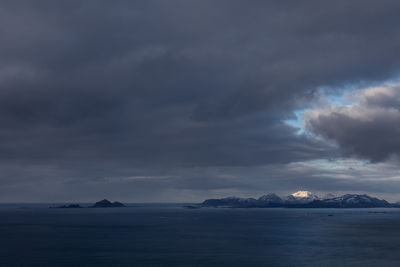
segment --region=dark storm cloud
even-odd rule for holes
[[[162,166],[176,167],[241,166],[285,163],[337,155],[335,150],[320,141],[297,135],[295,129],[281,121],[294,117],[293,110],[309,106],[320,85],[334,89],[350,83],[377,82],[394,77],[400,66],[399,1],[308,1],[300,3],[295,1],[264,2],[218,1],[119,2],[95,1],[3,1],[0,10],[0,126],[0,157],[4,166],[15,166],[21,161],[38,166],[44,162],[55,172],[40,170],[41,177],[77,177],[88,180],[106,176],[132,175],[137,168],[155,171]],[[32,169],[31,178],[37,180],[38,172]],[[29,180],[30,174],[26,173],[20,177]]]
[[[308,128],[312,131],[325,137],[336,141],[346,153],[351,154],[376,161],[380,161],[385,159],[400,152],[400,87],[397,85],[393,86],[387,86],[375,87],[363,90],[357,94],[357,103],[347,106],[338,106],[319,110],[309,111],[306,122]]]

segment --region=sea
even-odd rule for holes
[[[122,208],[99,208],[61,209],[49,208],[50,204],[0,204],[0,267],[19,267],[108,266],[134,267],[147,266],[304,266],[400,266],[400,209],[393,208],[365,209],[319,209],[259,208],[211,208],[191,209],[185,208],[186,204],[135,204]]]

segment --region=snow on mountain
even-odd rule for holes
[[[279,203],[283,203],[283,201],[279,196],[274,193],[269,193],[269,194],[262,196],[259,198],[258,199],[259,202],[266,203],[273,203],[277,204]]]
[[[325,195],[321,198],[324,199],[331,199],[336,197],[337,196],[331,193],[329,193]]]
[[[207,199],[200,205],[208,207],[229,206],[229,207],[250,208],[284,207],[307,208],[363,208],[386,207],[400,207],[400,204],[391,204],[386,201],[363,194],[364,195],[354,194],[348,194],[338,197],[334,197],[331,193],[323,198],[320,198],[316,195],[308,191],[298,191],[282,199],[276,194],[272,193],[262,196],[258,199],[252,198],[246,198],[230,197],[218,199]]]
[[[352,194],[347,194],[342,196],[328,199],[314,201],[305,207],[315,208],[313,207],[326,208],[364,208],[385,207],[390,207],[391,204],[384,200],[383,200],[363,194],[364,195]]]
[[[320,198],[316,195],[308,191],[298,191],[284,198],[285,202],[285,203],[292,204],[303,204],[311,202],[315,200],[319,200]]]
[[[303,198],[314,199],[312,200],[317,199],[318,199],[320,198],[316,195],[308,191],[298,191],[296,192],[291,194],[291,196],[295,197],[296,198]]]

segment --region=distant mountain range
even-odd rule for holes
[[[363,194],[348,194],[338,197],[332,194],[329,194],[323,197],[320,197],[308,191],[299,191],[282,198],[276,194],[272,193],[262,196],[257,199],[253,198],[248,198],[230,197],[218,199],[208,199],[201,203],[200,205],[204,207],[226,207],[249,208],[269,208],[276,207],[299,208],[367,208],[390,207],[400,207],[400,204],[396,203],[390,203],[385,200],[383,200]]]

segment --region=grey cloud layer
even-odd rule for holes
[[[400,153],[400,87],[396,85],[391,86],[387,86],[375,87],[367,89],[357,93],[355,104],[347,106],[337,106],[309,111],[306,114],[306,125],[312,131],[329,139],[335,140],[347,154],[351,154],[376,161],[380,161],[386,159],[391,156]]]
[[[329,145],[314,139],[297,135],[295,130],[281,121],[293,117],[294,110],[308,106],[314,100],[314,94],[319,86],[336,88],[349,83],[382,81],[396,74],[400,66],[399,1],[363,1],[254,1],[247,3],[240,1],[129,1],[114,2],[102,1],[3,1],[0,10],[0,126],[0,161],[9,171],[7,177],[13,177],[11,166],[17,166],[19,162],[41,166],[46,160],[49,171],[33,169],[21,176],[26,181],[50,177],[58,180],[77,176],[83,181],[108,176],[131,176],[137,167],[152,172],[162,167],[254,166],[268,164],[281,164],[337,155],[337,151]],[[18,176],[20,171],[16,168],[13,176]]]

